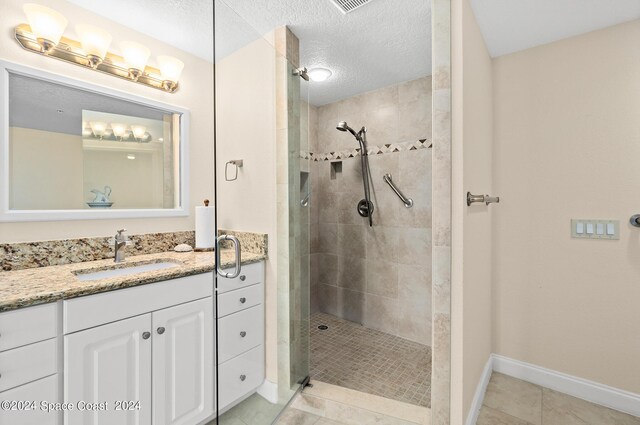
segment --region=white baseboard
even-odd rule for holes
[[[494,371],[538,385],[582,399],[629,414],[640,417],[640,394],[636,394],[559,372],[498,355],[492,354],[492,362]],[[466,422],[471,425],[476,422]]]
[[[467,415],[466,425],[475,425],[477,421],[479,413],[483,403],[484,397],[493,369],[493,356],[490,356],[486,363],[474,395],[468,416]]]
[[[265,379],[262,385],[257,389],[257,393],[271,403],[274,404],[278,403],[278,388],[277,384],[272,382]]]

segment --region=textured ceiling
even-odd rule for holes
[[[366,91],[431,74],[431,29],[429,0],[375,0],[345,16],[328,0],[216,0],[216,60],[221,59],[281,25],[288,25],[301,40],[301,65],[310,68],[321,66],[331,69],[334,74],[329,81],[313,84],[309,90],[311,103],[319,105],[328,103]],[[212,61],[212,0],[69,0],[74,3],[143,33],[208,60]]]
[[[299,37],[301,46],[300,64],[308,68],[323,67],[330,69],[334,74],[328,81],[310,84],[309,91],[311,103],[320,105],[333,102],[356,94],[431,74],[431,24],[429,0],[373,0],[368,4],[346,15],[342,14],[330,0],[224,0],[224,2],[254,28],[256,33],[263,34],[278,26],[286,25]],[[216,48],[227,52],[226,46],[234,43],[234,29],[223,27],[217,16],[217,31]],[[217,10],[224,8],[223,0],[216,0]]]
[[[470,0],[477,20],[491,56],[496,57],[621,23],[640,18],[640,0]]]

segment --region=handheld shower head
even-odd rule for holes
[[[352,135],[358,139],[358,136],[356,132],[344,121],[340,121],[337,125],[336,128],[337,130],[345,132],[347,131],[351,133]]]

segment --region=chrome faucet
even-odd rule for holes
[[[116,232],[115,238],[115,242],[114,246],[115,250],[114,258],[114,262],[118,263],[124,261],[125,257],[124,248],[131,243],[128,239],[124,232],[126,232],[126,229],[121,229]]]

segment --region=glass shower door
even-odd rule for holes
[[[216,395],[217,423],[267,425],[274,422],[309,376],[309,198],[311,183],[308,171],[309,156],[304,153],[308,140],[306,82],[294,72],[297,68],[276,46],[276,38],[282,35],[281,29],[256,30],[223,0],[215,0],[215,136],[214,140],[216,227],[217,235],[230,235],[220,243],[219,256],[223,271],[216,276]],[[238,239],[242,258],[238,275],[234,277],[235,266],[230,259],[235,258],[232,236]]]

